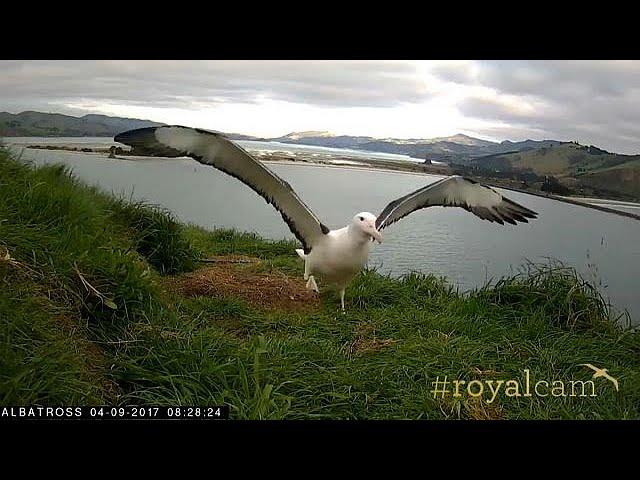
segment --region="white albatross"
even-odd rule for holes
[[[336,285],[340,293],[342,311],[344,312],[344,296],[346,286],[366,264],[373,241],[382,242],[381,230],[417,210],[432,206],[461,207],[485,220],[502,224],[507,223],[527,222],[527,218],[536,218],[537,213],[506,198],[493,189],[460,176],[452,176],[437,181],[389,203],[377,217],[369,212],[362,212],[355,215],[349,225],[337,230],[331,230],[322,223],[298,196],[289,184],[239,146],[218,132],[179,126],[162,126],[145,128],[128,131],[115,136],[114,140],[132,147],[142,154],[149,154],[170,157],[188,156],[203,164],[212,166],[240,180],[275,207],[304,248],[295,250],[305,262],[304,275],[308,289],[319,292],[315,277]]]

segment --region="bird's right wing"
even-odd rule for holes
[[[320,238],[330,230],[320,222],[310,209],[298,196],[289,184],[239,146],[219,133],[205,130],[179,126],[164,126],[138,129],[129,131],[116,135],[113,140],[133,147],[142,153],[171,157],[188,156],[201,163],[212,166],[236,178],[248,186],[276,208],[293,233],[303,245],[307,254]]]

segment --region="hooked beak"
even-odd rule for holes
[[[378,242],[380,244],[382,244],[382,236],[380,232],[374,227],[371,228],[370,234],[372,238],[372,242],[374,240]]]

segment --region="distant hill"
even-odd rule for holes
[[[500,153],[525,150],[545,146],[557,145],[562,143],[555,140],[514,142],[506,141],[499,143],[480,139],[461,134],[457,134],[450,137],[400,139],[392,138],[380,139],[368,136],[335,135],[326,131],[304,131],[290,133],[281,137],[269,138],[260,138],[237,133],[226,133],[231,138],[237,140],[258,140],[339,148],[355,149],[407,155],[416,158],[461,163],[466,163],[477,157]],[[17,114],[0,112],[0,137],[23,136],[66,136],[70,137],[93,136],[112,136],[130,129],[164,125],[153,121],[93,114],[78,117],[59,114],[28,111]]]
[[[497,154],[475,158],[471,163],[482,168],[507,171],[512,170],[530,170],[540,175],[549,175],[560,176],[577,175],[592,171],[613,167],[640,158],[640,156],[626,155],[611,153],[593,146],[585,146],[575,143],[561,143],[550,147],[531,148],[526,150],[509,152],[502,154]]]
[[[393,138],[379,139],[372,137],[362,136],[335,135],[325,131],[319,132],[312,131],[308,132],[293,132],[281,137],[274,138],[270,140],[284,143],[303,144],[327,147],[356,149],[406,155],[416,158],[465,164],[478,157],[514,151],[521,151],[543,147],[548,147],[560,145],[566,143],[555,140],[544,140],[540,141],[528,140],[520,142],[505,141],[500,143],[479,139],[462,134],[458,134],[448,137],[442,137],[427,139],[397,139]]]
[[[431,144],[444,143],[453,143],[461,145],[480,147],[488,147],[496,145],[496,142],[489,141],[476,138],[460,133],[455,135],[447,137],[437,137],[432,139],[424,140],[417,140],[413,143],[427,143]]]
[[[68,137],[109,137],[130,129],[140,128],[163,125],[161,123],[145,120],[90,114],[80,117],[57,114],[26,111],[18,114],[13,114],[5,112],[0,112],[0,136],[9,137],[19,136]]]
[[[640,159],[635,159],[615,166],[582,173],[576,176],[576,180],[582,185],[587,186],[606,195],[613,193],[621,193],[631,198],[640,199]]]
[[[527,140],[519,142],[513,142],[509,140],[505,140],[499,144],[498,150],[502,153],[512,151],[521,151],[549,147],[557,146],[565,144],[569,144],[571,142],[563,142],[555,140],[540,140],[542,141]]]
[[[327,131],[306,131],[302,132],[293,132],[286,135],[282,137],[278,137],[278,141],[283,141],[281,142],[290,141],[297,141],[302,139],[313,138],[321,138],[334,137],[334,135]]]
[[[325,131],[309,131],[305,132],[293,132],[281,137],[272,138],[269,140],[284,143],[301,144],[327,147],[338,148],[359,148],[359,146],[375,140],[373,137],[359,136],[335,135]]]
[[[597,196],[622,196],[632,199],[640,199],[640,155],[626,155],[611,153],[594,146],[586,146],[573,143],[559,143],[549,147],[532,148],[525,150],[490,155],[476,158],[467,164],[473,171],[486,176],[521,178],[525,175],[544,177],[548,176],[557,178],[562,184],[576,191],[587,189]]]
[[[460,173],[495,178],[510,178],[517,181],[542,182],[548,176],[556,177],[561,183],[574,191],[590,191],[607,195],[615,194],[640,200],[640,155],[622,155],[608,152],[593,146],[585,146],[572,142],[564,142],[556,140],[528,140],[517,142],[506,140],[500,143],[476,138],[460,133],[449,137],[400,139],[363,136],[335,135],[327,131],[304,131],[273,138],[260,138],[237,133],[224,133],[230,138],[236,140],[256,140],[401,154],[424,160],[445,161]],[[164,124],[152,121],[92,114],[76,117],[67,115],[27,111],[19,114],[0,113],[0,137],[7,136],[80,137],[85,136],[110,137],[127,130]]]

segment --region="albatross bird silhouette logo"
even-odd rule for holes
[[[373,241],[382,242],[381,230],[419,209],[434,206],[461,207],[486,221],[514,224],[536,218],[537,213],[508,199],[495,190],[469,179],[458,176],[447,177],[408,194],[389,203],[378,216],[365,212],[355,214],[347,226],[337,229],[328,229],[300,198],[289,184],[239,146],[218,132],[180,126],[163,126],[133,130],[116,135],[114,140],[132,147],[143,155],[148,154],[170,157],[188,156],[203,164],[211,166],[239,180],[258,194],[278,211],[303,248],[296,250],[305,263],[304,274],[308,289],[319,292],[314,276],[329,283],[336,285],[340,293],[342,309],[344,313],[344,297],[346,285],[365,267]]]
[[[593,379],[601,377],[605,378],[612,382],[616,390],[619,391],[619,387],[617,379],[613,377],[608,374],[608,370],[603,368],[598,368],[591,364],[587,363],[588,364],[579,364],[579,366],[585,366],[591,369],[595,372],[592,377]]]

